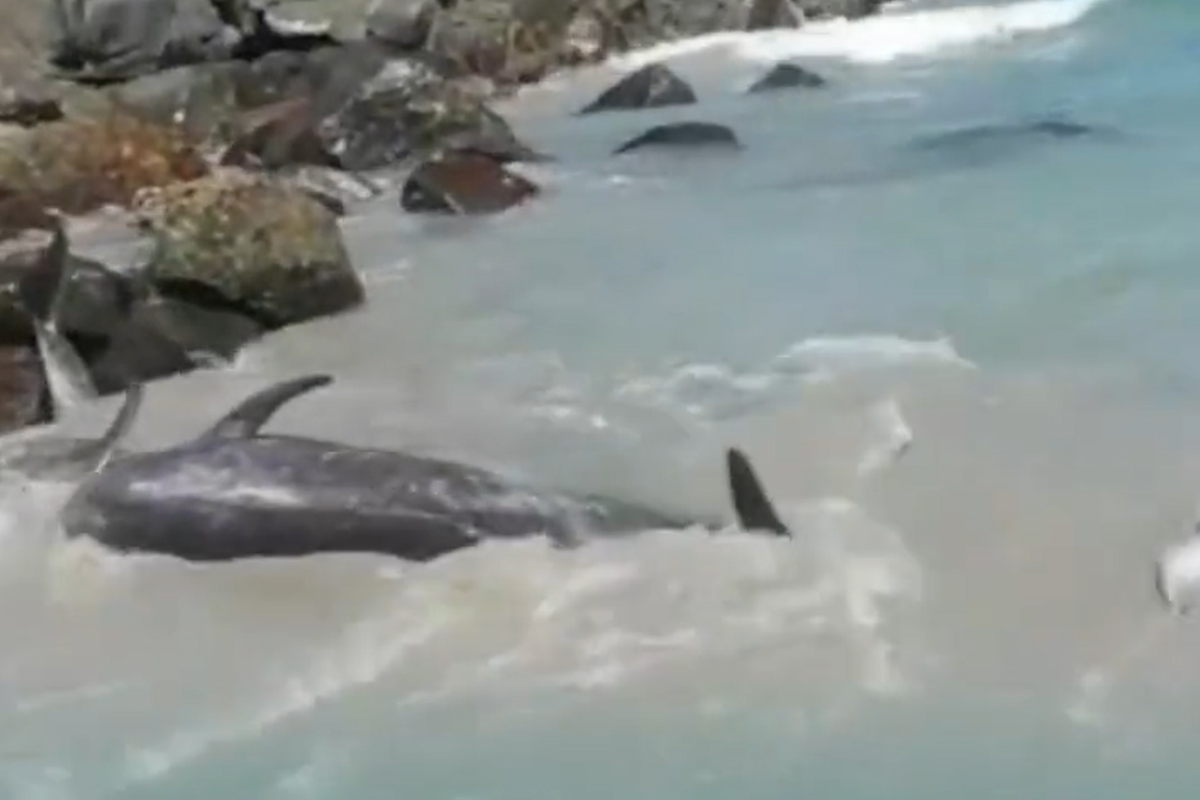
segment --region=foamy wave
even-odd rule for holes
[[[816,337],[804,340],[792,346],[774,361],[779,368],[797,367],[821,375],[910,366],[951,366],[972,369],[976,366],[958,354],[951,340],[945,337],[931,340],[914,340],[891,335],[864,335],[845,337]]]
[[[680,423],[700,426],[761,411],[803,383],[825,382],[853,374],[921,368],[977,369],[976,365],[958,353],[949,337],[921,340],[890,335],[871,335],[814,337],[799,341],[765,362],[742,371],[718,364],[686,364],[663,374],[628,379],[613,392],[618,401],[652,407],[669,413]],[[868,473],[877,468],[876,459],[888,460],[901,453],[912,437],[897,407],[878,406],[872,414],[886,441],[880,444],[886,451],[869,457],[861,469]]]
[[[762,32],[721,32],[660,45],[623,56],[615,63],[633,68],[656,61],[712,50],[726,50],[736,57],[752,61],[771,62],[793,57],[824,57],[871,63],[888,62],[902,57],[931,55],[945,50],[1009,39],[1019,35],[1048,31],[1073,25],[1104,0],[1026,0],[1015,3],[887,13],[852,22],[840,20],[809,24],[798,30],[774,30]]]

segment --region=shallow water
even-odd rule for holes
[[[1149,566],[1159,549],[1193,527],[1200,479],[1200,362],[1192,357],[1200,234],[1191,219],[1200,112],[1195,96],[1200,19],[1188,4],[1029,0],[993,6],[904,5],[873,21],[685,42],[526,93],[509,108],[527,140],[562,160],[530,171],[549,188],[543,201],[494,219],[417,221],[399,216],[389,196],[344,223],[349,245],[371,288],[368,309],[284,333],[256,346],[235,365],[153,385],[132,440],[141,447],[184,439],[269,380],[329,370],[338,382],[284,408],[272,427],[466,458],[542,480],[724,514],[720,447],[744,445],[798,534],[794,541],[663,532],[563,553],[536,542],[480,548],[416,570],[367,556],[201,568],[153,558],[122,559],[56,541],[53,515],[69,486],[0,484],[0,797],[27,798],[545,798],[1041,797],[1120,798],[1161,795],[1194,780],[1192,720],[1200,709],[1200,643],[1193,624],[1160,613]],[[906,146],[919,136],[1047,114],[1120,129],[1120,141],[1057,141],[916,161]],[[630,115],[568,117],[618,70],[665,53],[702,94],[699,106]],[[705,159],[606,156],[624,138],[657,121],[698,117],[735,126],[748,152]],[[796,57],[831,78],[829,90],[744,98],[739,90],[779,57]],[[95,432],[115,409],[115,399],[77,410],[61,428]],[[129,258],[126,246],[100,242],[95,253]]]

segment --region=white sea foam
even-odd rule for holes
[[[909,11],[902,9],[855,21],[837,20],[807,24],[800,30],[783,29],[760,32],[721,32],[680,41],[666,43],[623,56],[614,62],[624,67],[635,68],[651,62],[712,50],[724,50],[738,58],[762,63],[797,57],[841,58],[857,62],[882,63],[905,57],[928,56],[972,45],[1009,40],[1023,34],[1032,34],[1067,27],[1077,22],[1104,0],[1026,0],[1022,2]]]

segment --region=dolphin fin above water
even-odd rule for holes
[[[740,527],[747,532],[756,531],[768,531],[783,537],[791,537],[791,532],[779,517],[747,456],[737,448],[729,448],[726,455],[729,486],[732,502]]]
[[[52,239],[35,267],[17,283],[16,291],[19,304],[31,321],[56,412],[98,398],[98,393],[86,366],[76,350],[58,330],[56,322],[62,290],[68,278],[70,257],[63,219],[55,213],[55,227]]]
[[[195,440],[199,442],[226,439],[248,438],[255,435],[285,403],[305,393],[332,383],[333,377],[327,374],[313,374],[275,384],[247,398]]]

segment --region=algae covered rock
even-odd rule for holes
[[[113,107],[95,116],[72,118],[42,124],[25,136],[7,137],[0,142],[0,191],[14,207],[54,207],[68,214],[84,214],[109,204],[128,205],[140,189],[196,179],[208,173],[207,163],[189,138],[172,126],[153,123]]]
[[[153,249],[146,275],[151,284],[172,294],[188,287],[214,293],[270,330],[351,309],[364,301],[364,288],[348,257],[334,213],[300,188],[274,177],[225,168],[204,179],[148,192],[137,200],[137,216],[140,226],[153,237]]]

